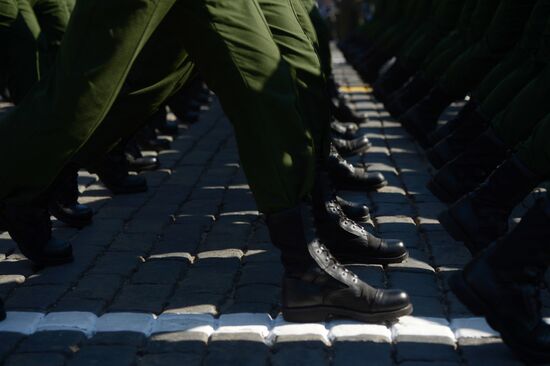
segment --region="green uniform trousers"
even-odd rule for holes
[[[406,69],[415,72],[419,70],[423,62],[430,53],[457,25],[460,14],[465,4],[464,0],[443,0],[432,5],[433,9],[430,17],[425,26],[421,27],[415,35],[404,44],[397,57],[401,65]]]
[[[17,104],[40,78],[51,67],[68,23],[69,14],[64,0],[4,0],[0,5],[0,15],[12,12],[10,8],[17,7],[17,12],[14,20],[8,23],[4,21],[0,26],[0,40],[6,47],[6,57],[0,61],[0,70],[5,87],[9,90],[13,101]],[[5,6],[11,1],[11,5]]]
[[[302,0],[307,12],[309,13],[310,19],[315,31],[314,41],[314,45],[316,48],[319,55],[322,69],[325,76],[327,79],[332,73],[332,59],[330,45],[331,36],[329,26],[321,14],[317,5],[316,0]]]
[[[443,91],[456,98],[461,98],[476,87],[482,79],[516,44],[520,39],[526,24],[537,0],[502,0],[487,30],[481,40],[470,47],[455,60],[450,65],[442,76],[439,83]]]
[[[488,120],[492,119],[507,106],[517,93],[526,85],[535,78],[550,60],[550,0],[538,0],[525,27],[522,38],[516,47],[485,77],[472,94],[472,98],[478,102],[481,114]]]
[[[94,160],[117,135],[117,130],[126,131],[150,114],[189,78],[195,66],[213,91],[217,93],[224,109],[234,126],[242,164],[259,207],[264,212],[274,212],[294,206],[310,193],[314,170],[314,155],[311,135],[302,118],[290,68],[282,58],[256,0],[190,0],[186,1],[160,0],[78,0],[52,72],[38,84],[17,108],[0,121],[0,156],[10,156],[17,153],[18,159],[6,159],[4,168],[0,174],[0,199],[16,203],[32,200],[46,190],[64,166],[75,158],[82,162]],[[18,141],[24,141],[34,149],[19,150]]]
[[[466,0],[458,22],[457,28],[441,41],[427,57],[422,67],[422,74],[427,80],[435,83],[444,75],[450,64],[470,47],[481,39],[489,26],[496,10],[502,0]]]

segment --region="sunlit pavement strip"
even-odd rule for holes
[[[337,320],[326,323],[312,323],[302,324],[285,322],[280,315],[274,320],[267,314],[240,313],[223,315],[217,319],[208,314],[177,314],[169,313],[160,315],[137,313],[108,313],[98,317],[94,314],[86,312],[55,312],[47,314],[32,312],[8,312],[8,318],[0,324],[0,332],[8,332],[29,335],[44,331],[79,331],[90,337],[98,333],[111,332],[131,332],[140,333],[148,337],[153,334],[175,332],[187,332],[202,333],[210,337],[217,334],[255,334],[261,337],[266,344],[274,344],[279,336],[292,335],[315,335],[323,339],[328,346],[335,340],[359,337],[379,342],[415,341],[420,342],[424,339],[436,340],[442,343],[453,344],[462,339],[474,339],[496,337],[497,335],[487,324],[483,318],[466,318],[454,319],[450,323],[445,319],[408,316],[389,327],[377,324],[368,324],[342,320]]]

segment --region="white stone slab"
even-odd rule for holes
[[[456,339],[465,338],[480,338],[495,337],[499,334],[489,326],[484,318],[479,317],[477,318],[461,318],[452,320],[451,325],[451,329],[454,331]]]
[[[39,323],[35,331],[54,331],[58,330],[81,331],[89,337],[95,332],[95,326],[97,321],[97,317],[95,314],[88,312],[53,312],[46,315]]]
[[[246,333],[258,334],[263,338],[267,338],[270,332],[273,321],[269,314],[263,313],[239,313],[235,314],[229,314],[221,316],[218,321],[218,326],[215,332],[216,334],[221,333],[229,333],[233,334]]]
[[[334,321],[328,324],[329,333],[328,338],[332,341],[344,338],[357,337],[380,342],[385,342],[392,343],[392,332],[387,326],[378,324],[368,324],[350,321],[340,320],[342,321]]]
[[[27,335],[33,334],[36,330],[38,323],[44,318],[44,314],[40,313],[32,312],[7,312],[7,318],[0,323],[0,332],[12,332]]]
[[[178,332],[192,332],[203,333],[209,336],[214,332],[215,326],[215,319],[209,314],[185,314],[167,313],[159,316],[155,322],[153,333]]]
[[[324,323],[294,323],[286,322],[280,314],[274,321],[272,329],[266,341],[269,344],[275,343],[278,337],[287,336],[296,336],[315,335],[321,337],[327,344],[331,344],[328,337],[329,332]]]
[[[544,320],[546,323],[550,324],[550,316],[549,318],[545,318]]]
[[[136,313],[110,313],[102,315],[98,320],[96,326],[96,332],[132,332],[141,333],[148,337],[152,333],[156,318],[154,314]]]
[[[431,340],[444,341],[450,343],[455,343],[456,341],[454,334],[447,320],[442,318],[416,317],[411,316],[401,317],[399,321],[392,326],[392,336],[394,342],[405,341],[421,341],[430,339]]]

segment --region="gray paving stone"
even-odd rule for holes
[[[15,349],[17,345],[20,341],[26,337],[20,333],[4,332],[0,332],[0,363],[4,359]]]
[[[208,341],[208,337],[205,333],[189,332],[171,332],[169,333],[161,333],[152,335],[144,349],[145,353],[152,354],[180,353],[185,354],[190,353],[201,354],[205,351]]]
[[[275,263],[271,265],[251,263],[249,263],[243,266],[238,282],[239,286],[247,285],[252,284],[258,284],[277,285],[280,283],[283,273],[283,268],[279,263]]]
[[[154,244],[157,239],[157,235],[154,233],[123,233],[118,235],[109,248],[110,251],[130,252],[142,255],[146,253],[152,248]]]
[[[438,297],[430,297],[410,295],[410,298],[414,308],[413,315],[419,317],[425,317],[446,318],[445,305],[442,296]]]
[[[202,364],[203,357],[200,355],[192,353],[168,353],[164,354],[151,354],[140,357],[137,361],[137,366],[168,366],[173,365],[198,366]]]
[[[18,345],[17,352],[22,353],[42,353],[51,352],[69,355],[78,351],[78,345],[82,343],[86,338],[82,332],[76,331],[42,331],[29,336]]]
[[[96,274],[111,274],[123,276],[129,276],[138,266],[143,261],[142,257],[133,253],[119,252],[107,252],[98,259],[95,265],[91,270],[91,273]]]
[[[392,356],[392,348],[390,344],[386,343],[365,342],[363,341],[357,340],[355,341],[339,341],[333,344],[333,358],[332,365],[337,366],[361,366],[367,364],[382,366],[388,366],[393,365]]]
[[[164,285],[175,284],[178,279],[180,273],[187,268],[187,263],[185,262],[168,259],[163,260],[159,259],[152,261],[148,261],[140,265],[137,272],[131,278],[132,283],[137,284],[162,284]]]
[[[225,364],[249,366],[264,365],[268,365],[268,359],[270,355],[268,346],[262,342],[246,341],[232,341],[228,339],[218,341],[214,340],[209,344],[207,353],[202,364],[215,366]]]
[[[135,347],[121,346],[87,346],[80,350],[68,363],[69,366],[86,366],[107,365],[128,366],[133,365],[135,361],[136,351]]]
[[[278,304],[280,297],[280,287],[276,285],[258,285],[255,284],[251,285],[242,286],[237,288],[234,295],[235,301],[240,302],[265,302],[271,304]]]
[[[111,300],[118,291],[122,284],[123,280],[121,276],[116,274],[88,274],[82,278],[77,285],[69,294],[73,296],[88,299],[94,299]]]
[[[492,365],[517,366],[525,364],[518,360],[509,348],[498,338],[484,338],[486,339],[467,340],[461,341],[459,344],[463,357],[468,365],[479,365],[479,366],[491,364]]]
[[[66,360],[63,355],[49,352],[45,353],[35,354],[14,354],[9,357],[4,364],[6,366],[60,366],[65,365]]]
[[[165,310],[166,313],[201,313],[217,315],[218,313],[218,306],[223,302],[226,297],[226,294],[213,293],[209,292],[205,293],[193,293],[177,291],[169,300]]]
[[[113,303],[109,308],[110,311],[130,311],[159,314],[163,309],[167,301],[172,289],[172,286],[155,284],[156,285],[142,284],[136,285],[125,285],[122,290]]]
[[[297,342],[289,341],[290,342],[279,343],[276,345],[270,360],[271,365],[275,366],[304,365],[329,365],[329,360],[326,348],[322,342],[310,341]]]
[[[392,264],[387,265],[390,271],[413,272],[426,273],[434,273],[434,269],[429,262],[427,255],[422,251],[414,249],[409,249],[409,258],[400,263]]]
[[[0,275],[0,296],[5,297],[6,297],[8,293],[12,291],[15,287],[21,284],[25,281],[25,277],[21,275]]]
[[[45,311],[57,301],[67,290],[69,286],[60,285],[56,286],[52,285],[42,285],[38,286],[17,287],[6,302],[6,308],[14,310],[26,310]]]
[[[91,299],[76,297],[70,293],[61,298],[58,303],[56,303],[52,310],[57,312],[62,311],[72,312],[76,311],[81,312],[88,312],[93,313],[99,316],[102,314],[107,304],[107,300],[97,299]]]
[[[410,296],[436,297],[440,295],[435,275],[430,273],[421,273],[405,271],[392,271],[388,273],[390,283],[393,287],[400,288],[408,292]]]
[[[455,349],[454,345],[435,343],[425,342],[399,342],[395,344],[396,356],[397,363],[401,363],[407,361],[442,362],[453,362],[457,363],[461,362],[459,354]]]
[[[111,345],[123,346],[140,347],[146,343],[147,339],[145,335],[141,333],[131,332],[101,332],[96,334],[85,342],[88,345],[100,345],[113,346]]]

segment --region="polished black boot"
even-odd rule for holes
[[[544,179],[533,172],[522,162],[516,156],[512,156],[497,168],[477,189],[458,201],[448,209],[440,214],[438,218],[441,224],[455,240],[463,241],[472,253],[476,253],[485,248],[493,241],[508,232],[508,222],[511,211]]]
[[[358,137],[357,132],[359,129],[358,125],[354,123],[346,123],[334,121],[330,123],[331,132],[335,135],[347,140],[351,140]]]
[[[71,262],[73,261],[72,246],[68,243],[52,237],[52,226],[49,213],[47,209],[41,205],[24,205],[18,206],[9,204],[0,204],[0,221],[12,238],[17,244],[22,254],[24,255],[36,265],[42,267],[59,265]]]
[[[394,118],[398,118],[407,111],[429,93],[433,86],[433,84],[424,79],[423,75],[417,74],[408,81],[403,87],[391,94],[391,95],[385,103],[386,109]]]
[[[393,321],[399,317],[411,314],[412,306],[406,293],[399,290],[376,289],[361,280],[347,268],[339,263],[319,240],[315,233],[314,222],[310,206],[303,204],[295,208],[266,216],[266,221],[273,244],[281,250],[281,257],[285,270],[282,287],[282,314],[285,320],[292,322],[315,322],[324,321],[334,318],[349,318],[369,322]]]
[[[373,191],[381,188],[387,185],[388,182],[382,174],[378,172],[370,173],[363,169],[355,167],[343,159],[338,153],[333,151],[329,156],[327,162],[327,168],[332,181],[336,189],[341,190],[364,191]]]
[[[147,182],[145,178],[141,176],[128,174],[128,168],[125,155],[123,154],[115,153],[111,152],[98,164],[97,168],[92,170],[97,174],[105,186],[115,194],[126,194],[141,193],[147,191]]]
[[[408,252],[402,241],[390,239],[381,239],[373,235],[345,215],[335,196],[328,174],[319,172],[313,191],[313,211],[317,227],[317,232],[321,240],[341,262],[346,263],[381,264],[400,263],[408,257]]]
[[[161,134],[167,135],[174,136],[178,135],[179,129],[177,122],[173,121],[169,121],[167,118],[167,113],[165,104],[150,118],[151,126],[157,130]]]
[[[145,157],[142,153],[140,148],[135,139],[131,139],[126,143],[122,143],[116,148],[123,150],[126,160],[127,170],[136,172],[156,170],[160,167],[160,163],[157,158],[153,156],[149,156]]]
[[[427,140],[429,145],[433,146],[448,136],[461,126],[468,123],[469,118],[472,113],[477,113],[478,103],[471,98],[461,109],[455,118],[450,120],[442,126],[438,128],[429,134],[428,133]]]
[[[336,195],[336,200],[338,204],[341,208],[345,215],[355,222],[362,223],[367,223],[370,219],[370,210],[366,204],[353,202],[344,199]]]
[[[437,143],[437,144],[427,151],[427,158],[434,167],[438,169],[448,162],[454,159],[469,148],[484,131],[486,131],[489,126],[489,122],[478,112],[472,112],[467,120],[464,120],[462,124],[458,127],[448,136]]]
[[[0,321],[4,320],[6,317],[6,312],[5,310],[3,301],[0,298]]]
[[[409,78],[413,75],[410,71],[403,67],[398,59],[388,70],[380,75],[376,81],[373,86],[373,93],[375,97],[379,100],[383,102],[387,101],[391,94],[397,90],[406,83]]]
[[[76,167],[67,167],[60,175],[54,184],[50,194],[50,198],[48,208],[52,216],[56,217],[60,221],[72,227],[81,228],[92,223],[93,211],[89,206],[78,203],[78,198],[80,193],[78,189],[78,171]]]
[[[550,238],[550,210],[547,203],[538,202],[528,212],[514,230],[491,246],[481,255],[468,264],[462,272],[456,273],[449,280],[450,287],[460,301],[466,305],[472,313],[478,316],[485,316],[489,325],[501,334],[502,340],[528,364],[550,364],[550,326],[542,320],[540,290],[544,274],[550,262],[550,252],[547,239]]]
[[[425,148],[429,146],[427,138],[428,134],[434,131],[437,125],[438,119],[445,109],[453,102],[454,98],[441,89],[441,88],[437,86],[432,89],[428,95],[399,118],[400,121],[405,129],[418,141],[421,146]]]
[[[340,138],[332,137],[332,143],[336,149],[342,156],[347,157],[364,153],[372,146],[366,134],[358,138],[352,140],[348,140]]]
[[[493,171],[507,156],[509,150],[505,144],[495,135],[491,128],[477,138],[467,150],[456,158],[442,167],[427,184],[427,188],[439,199],[443,202],[448,203],[454,202],[464,195],[472,191],[488,177]]]
[[[150,126],[147,125],[142,128],[136,133],[135,138],[138,144],[142,149],[146,150],[150,150],[159,152],[161,151],[170,149],[170,141],[165,138],[158,137],[154,129]]]

